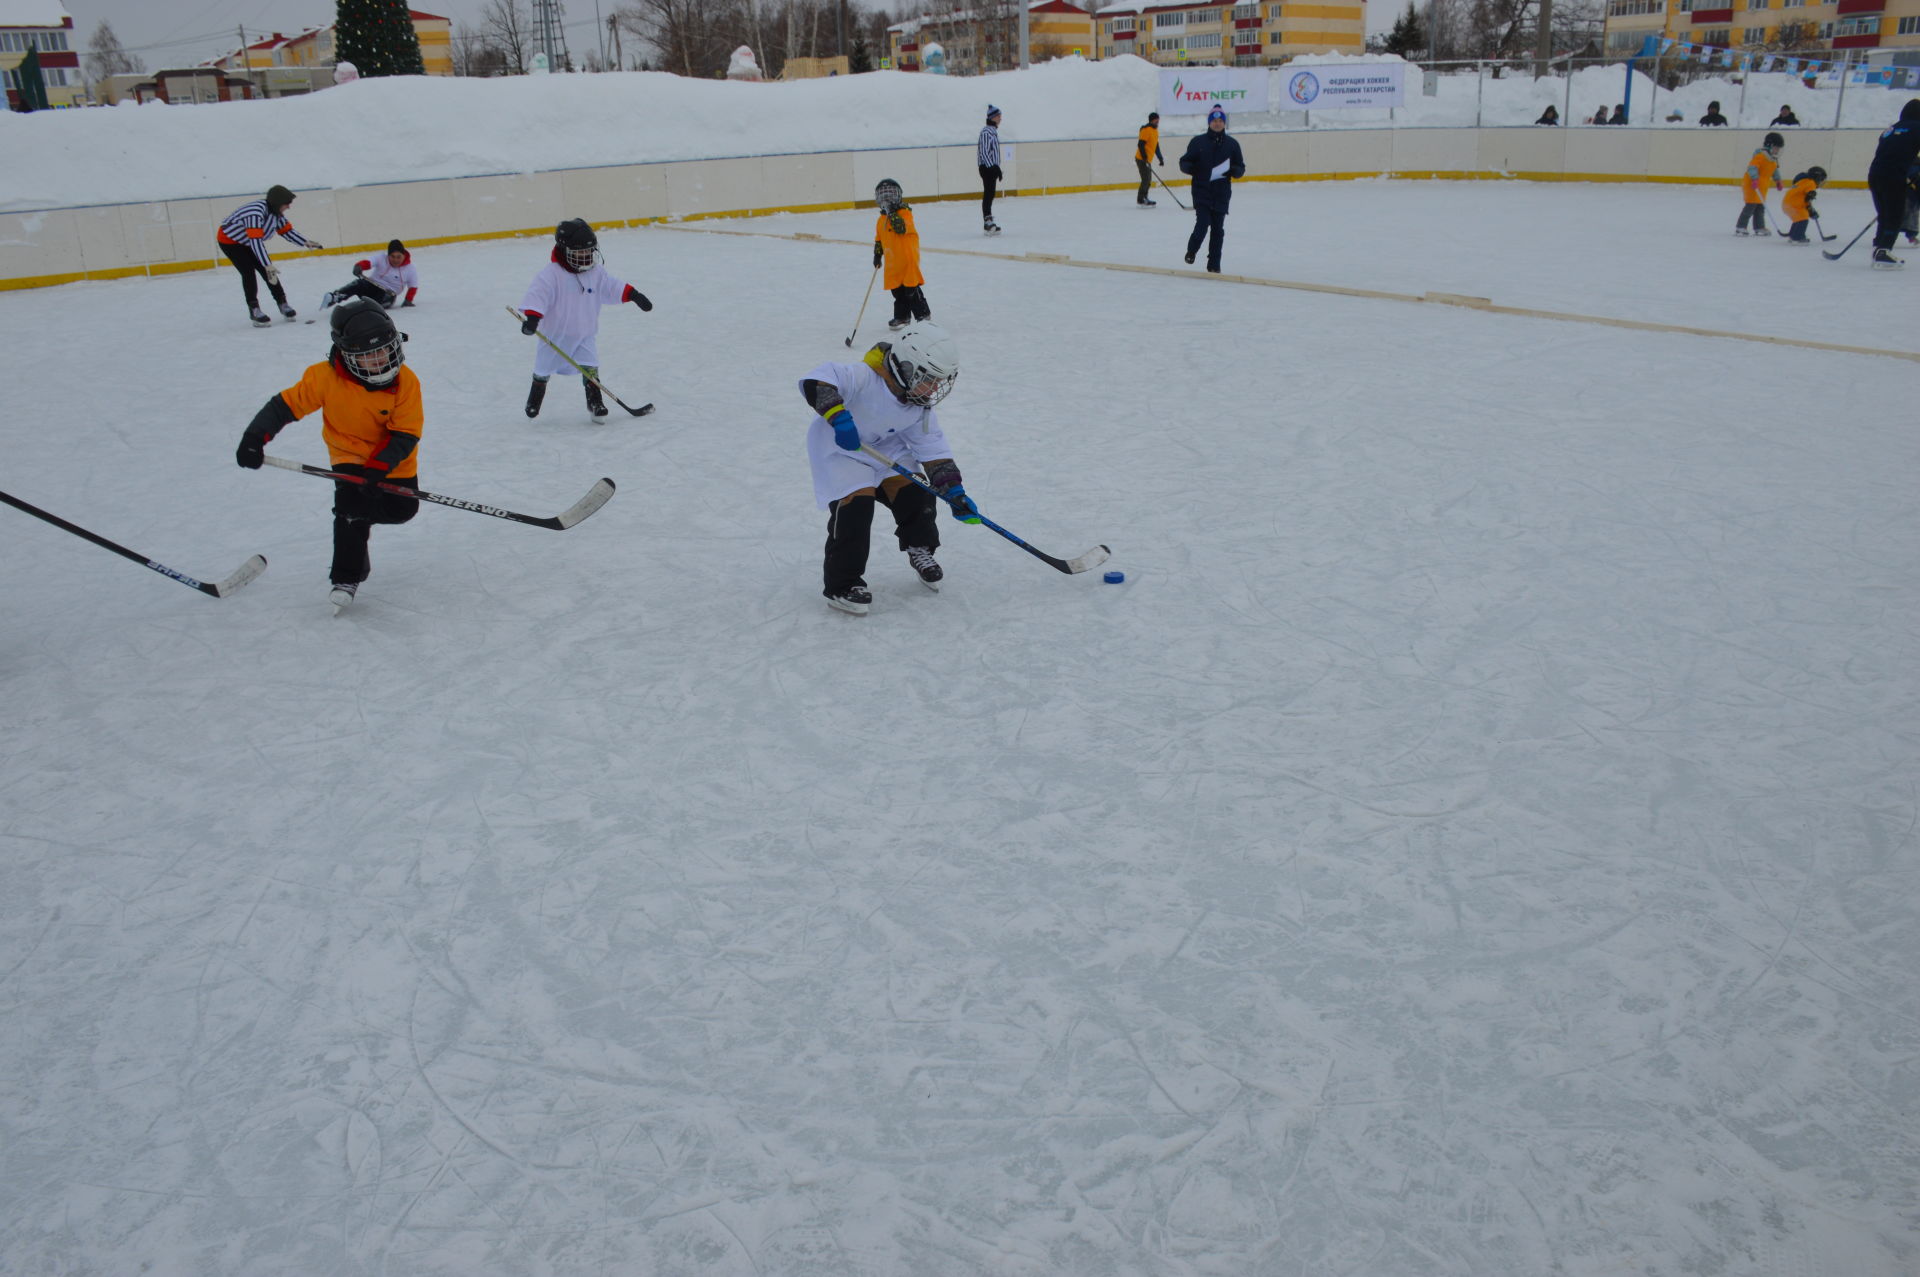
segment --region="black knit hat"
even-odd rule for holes
[[[402,241],[398,237],[389,241],[386,252],[391,253],[404,253],[407,251]]]
[[[266,201],[269,207],[276,210],[281,210],[291,205],[295,200],[295,195],[291,190],[283,185],[276,184],[270,187],[266,195]]]
[[[1900,118],[1904,120],[1920,119],[1920,97],[1909,100],[1903,107]]]

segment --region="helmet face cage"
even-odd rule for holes
[[[897,397],[904,403],[924,407],[934,407],[949,394],[957,380],[958,370],[945,371],[923,366],[909,355],[903,356],[890,350],[887,357],[888,368],[898,388]]]
[[[331,324],[334,348],[351,375],[369,386],[383,386],[393,382],[404,359],[401,336],[385,311],[371,300],[355,298],[335,309]]]
[[[383,386],[392,383],[404,361],[401,336],[396,332],[384,342],[369,350],[357,351],[341,349],[342,358],[352,373],[360,380],[370,385]]]
[[[903,189],[899,183],[891,179],[883,179],[875,187],[875,198],[878,209],[884,213],[891,213],[896,211],[904,204]]]
[[[563,260],[568,268],[576,273],[592,269],[597,255],[597,236],[589,225],[582,219],[569,219],[556,228],[556,242],[562,252]]]

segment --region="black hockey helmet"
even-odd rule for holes
[[[1827,180],[1827,172],[1822,166],[1811,166],[1804,175],[1819,184],[1824,184]]]
[[[385,309],[368,297],[352,297],[336,306],[331,313],[330,323],[334,353],[347,372],[356,380],[369,387],[383,387],[393,382],[404,360],[402,345],[404,338]]]
[[[1763,139],[1763,147],[1771,152],[1776,152],[1784,147],[1784,137],[1777,132],[1768,132]]]
[[[555,242],[561,251],[563,264],[571,271],[577,273],[592,269],[598,246],[597,237],[591,226],[583,219],[573,218],[562,221],[555,230]]]
[[[875,198],[878,209],[885,214],[897,211],[904,203],[904,192],[900,182],[890,178],[884,178],[875,186]]]

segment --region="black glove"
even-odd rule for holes
[[[884,253],[882,245],[877,239],[874,244],[872,265],[876,269],[880,268],[884,262]]]
[[[897,235],[906,235],[906,225],[904,219],[897,210],[886,214],[887,222],[890,230]]]
[[[525,315],[521,328],[522,335],[535,335],[541,316],[530,312]]]
[[[633,290],[630,300],[643,312],[650,312],[654,306],[648,298],[637,290]]]
[[[409,308],[415,305],[414,301],[410,298],[409,298],[401,303],[400,308]]]
[[[264,449],[268,438],[249,429],[243,436],[236,450],[236,463],[242,468],[256,470],[263,467]]]
[[[281,396],[276,394],[263,405],[246,429],[236,451],[236,464],[245,469],[259,469],[263,466],[264,447],[279,431],[297,418]]]
[[[364,263],[356,262],[352,268],[352,273],[355,278],[359,278],[363,277],[364,269]]]

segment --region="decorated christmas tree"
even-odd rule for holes
[[[405,0],[337,0],[336,61],[353,63],[363,77],[425,74],[417,35]]]

